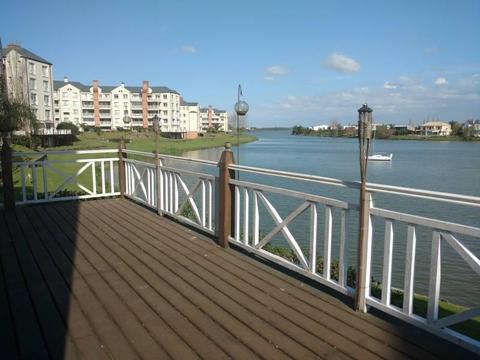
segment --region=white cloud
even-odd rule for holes
[[[323,64],[325,67],[344,73],[354,73],[360,71],[360,65],[358,61],[354,59],[338,53],[333,53],[327,57]]]
[[[289,72],[288,68],[284,66],[280,65],[273,65],[271,66],[266,68],[265,73],[271,76],[283,76],[288,74]]]
[[[439,86],[433,83],[423,83],[420,79],[403,77],[390,82],[383,83],[367,88],[345,88],[338,91],[304,96],[286,95],[273,102],[264,104],[258,107],[256,112],[259,122],[264,122],[264,126],[276,124],[291,125],[293,117],[298,124],[311,122],[328,121],[333,118],[337,118],[341,123],[354,123],[357,119],[357,109],[366,101],[374,111],[374,118],[379,121],[404,123],[410,119],[419,124],[428,116],[435,116],[444,120],[455,119],[465,119],[475,116],[480,106],[480,77],[473,73],[454,82],[447,82],[450,86]],[[392,84],[397,87],[392,88]]]
[[[190,45],[185,45],[181,47],[182,52],[190,54],[196,53],[196,48],[194,46]]]
[[[397,89],[398,87],[398,85],[396,84],[394,84],[388,81],[386,81],[383,86],[386,89]]]
[[[265,69],[265,73],[264,80],[270,81],[274,81],[275,80],[279,77],[284,76],[289,74],[289,69],[286,67],[282,65],[274,65],[270,66]]]
[[[438,86],[442,86],[448,84],[448,81],[443,77],[439,77],[435,80],[434,84]]]

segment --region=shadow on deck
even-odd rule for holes
[[[0,272],[0,350],[3,359],[26,358],[86,359],[109,358],[121,359],[258,358],[278,359],[287,358],[422,358],[465,358],[473,355],[456,346],[416,328],[391,319],[385,320],[370,314],[355,313],[345,302],[235,250],[219,248],[211,239],[126,200],[112,199],[19,207],[12,213],[0,212],[1,255]]]

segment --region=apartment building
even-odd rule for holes
[[[182,126],[185,128],[186,134],[185,139],[193,139],[197,137],[199,132],[200,124],[200,108],[198,102],[190,102],[184,101],[181,97],[180,104],[180,113]]]
[[[228,115],[226,111],[213,108],[210,106],[207,108],[200,108],[200,121],[199,132],[206,132],[210,129],[214,129],[218,131],[223,131],[228,132]]]
[[[178,92],[167,87],[161,86],[150,86],[148,81],[143,81],[142,86],[126,86],[123,82],[117,86],[100,85],[95,79],[90,87],[78,82],[71,82],[66,78],[62,81],[54,81],[55,117],[59,122],[72,122],[79,126],[98,127],[104,130],[113,130],[121,128],[146,128],[150,127],[155,116],[159,118],[160,131],[171,135],[172,137],[185,138],[194,135],[187,132],[196,131],[198,122],[194,116],[189,116],[182,119],[181,112],[181,98]],[[194,112],[195,106],[188,106],[190,110]]]
[[[54,128],[53,97],[52,64],[46,60],[19,45],[11,44],[2,49],[2,59],[5,69],[8,96],[12,98],[21,99],[31,106],[36,115],[41,127],[48,128]]]

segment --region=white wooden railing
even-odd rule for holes
[[[18,159],[12,162],[13,170],[17,171],[20,184],[20,199],[15,202],[20,204],[46,202],[114,196],[120,195],[115,185],[117,177],[117,172],[118,159],[116,150],[84,150],[82,151],[66,151],[28,152],[12,153],[13,157]],[[71,172],[65,172],[64,165],[72,166]],[[88,156],[88,158],[76,158],[79,156]],[[52,159],[52,155],[61,155]],[[27,161],[19,158],[28,157]],[[112,158],[107,154],[115,154]],[[69,155],[70,159],[62,158]]]
[[[475,241],[480,241],[480,227],[470,226],[377,207],[371,199],[369,211],[369,229],[367,257],[367,267],[369,275],[372,268],[372,247],[375,242],[383,240],[383,265],[381,283],[381,298],[373,297],[371,292],[367,292],[367,304],[406,321],[428,330],[438,335],[465,345],[475,351],[480,353],[480,341],[466,336],[449,327],[480,315],[480,297],[477,301],[477,306],[456,314],[439,318],[440,296],[440,289],[442,285],[441,265],[442,261],[442,244],[448,244],[471,269],[476,275],[480,277],[480,259],[462,242],[461,238],[466,236]],[[424,260],[430,262],[427,312],[424,317],[413,312],[415,297],[414,293],[417,240],[417,227],[427,228],[432,240],[430,258]],[[370,191],[412,198],[426,199],[449,203],[469,206],[473,214],[477,214],[476,218],[480,221],[480,198],[470,196],[375,184],[369,184]],[[403,223],[406,227],[406,243],[403,294],[403,303],[401,307],[396,306],[391,303],[394,244],[394,223],[398,228]],[[376,239],[373,235],[372,224],[374,220],[384,223],[384,239]],[[370,276],[367,276],[367,286],[370,286]]]
[[[216,171],[217,163],[209,161],[162,155],[157,156],[151,153],[128,150],[124,150],[125,155],[133,155],[144,159],[140,160],[125,158],[126,196],[157,210],[160,214],[166,214],[180,221],[201,229],[211,234],[215,234],[214,222],[215,214],[214,203],[215,195],[214,188],[216,180],[215,175],[185,169],[178,166],[178,162],[185,162],[214,168]]]
[[[460,236],[465,235],[480,241],[480,228],[376,207],[373,198],[385,194],[415,199],[430,200],[456,205],[470,206],[480,222],[480,198],[471,196],[368,183],[369,217],[366,266],[367,264],[367,287],[371,286],[372,260],[372,247],[374,243],[383,242],[383,268],[381,282],[381,299],[375,298],[369,288],[367,292],[367,304],[378,309],[467,347],[476,352],[480,352],[480,342],[448,327],[480,315],[480,307],[475,307],[454,315],[439,318],[440,291],[442,282],[441,271],[441,243],[445,242],[454,249],[476,274],[480,276],[480,259],[461,241]],[[230,180],[235,189],[234,233],[230,240],[234,244],[332,288],[344,294],[353,295],[355,291],[346,284],[346,277],[348,252],[347,217],[353,211],[358,211],[358,204],[302,192],[244,181]],[[428,310],[425,317],[413,313],[415,276],[416,226],[428,227],[431,231],[432,241],[428,298]],[[255,174],[257,181],[267,178],[283,179],[327,185],[356,190],[360,188],[360,182],[340,180],[305,174],[235,165],[228,167],[238,173]],[[391,303],[393,254],[394,224],[406,223],[406,237],[405,272],[403,289],[394,289],[403,292],[403,307],[399,308]],[[333,209],[337,209],[340,217],[340,229],[338,238],[339,256],[339,280],[331,278],[330,267],[332,259],[332,219]],[[294,262],[261,249],[267,244],[280,232],[298,260]],[[282,218],[277,210],[269,199],[267,194],[279,194],[285,197],[302,199],[301,205],[293,209],[288,216]],[[287,226],[306,210],[310,212],[309,226],[303,230],[309,234],[307,243],[300,244]],[[260,237],[262,228],[258,210],[263,205],[276,224],[272,230]],[[374,237],[373,218],[384,221],[384,237],[378,238]],[[322,274],[316,271],[317,246],[322,252],[324,265]],[[324,209],[323,229],[318,228],[319,207]],[[318,239],[319,234],[323,234],[323,238]],[[305,256],[306,250],[310,256]]]

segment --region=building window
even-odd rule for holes
[[[30,96],[31,104],[36,105],[37,105],[38,101],[37,100],[37,94],[32,93],[31,95],[30,93]]]
[[[164,107],[168,107],[168,103],[164,102],[163,105]]]
[[[30,78],[29,80],[29,84],[30,90],[36,90],[36,82],[35,78]]]
[[[118,94],[114,94],[114,99],[118,99],[119,97],[119,95]]]
[[[78,115],[78,109],[74,109],[73,111],[74,115]]]
[[[49,91],[49,82],[44,80],[43,83],[43,90],[45,91]]]
[[[123,94],[123,99],[128,99],[128,94]]]
[[[45,111],[45,120],[49,120],[50,118],[50,110],[48,109],[46,110]]]
[[[66,107],[68,107],[69,103],[68,100],[64,100],[63,102],[63,106]]]
[[[30,62],[28,64],[29,69],[29,73],[31,74],[35,74],[35,64]]]
[[[164,110],[163,113],[164,115],[168,115],[168,111]]]
[[[44,105],[46,106],[50,106],[50,96],[48,95],[44,95]]]
[[[48,66],[42,65],[42,74],[44,77],[48,77]]]
[[[167,94],[164,94],[163,97],[163,99],[167,99],[168,98]]]

